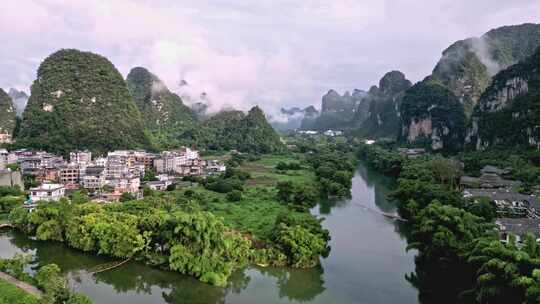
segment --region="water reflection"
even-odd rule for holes
[[[391,180],[360,166],[353,180],[352,199],[323,202],[312,211],[326,218],[323,225],[332,232],[330,257],[322,260],[321,267],[305,270],[298,269],[250,267],[236,272],[231,277],[227,286],[223,288],[208,285],[178,273],[152,268],[136,262],[132,262],[110,271],[91,276],[85,271],[102,264],[112,262],[109,258],[96,256],[68,248],[59,243],[34,241],[17,232],[0,233],[0,256],[9,257],[18,251],[35,254],[34,268],[49,263],[56,263],[65,271],[74,289],[89,295],[95,303],[135,304],[158,303],[207,303],[211,304],[232,303],[362,303],[373,304],[394,303],[417,304],[417,292],[404,278],[405,274],[414,271],[413,253],[405,253],[406,242],[402,239],[407,233],[403,226],[382,216],[381,212],[395,212],[395,205],[385,198],[394,185]]]

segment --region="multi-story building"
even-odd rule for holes
[[[70,163],[70,164],[64,166],[60,168],[59,173],[59,182],[67,186],[68,185],[75,185],[79,183],[80,175],[80,169],[78,165],[74,163]]]
[[[129,173],[129,169],[128,166],[120,162],[113,161],[109,161],[107,162],[106,171],[106,179],[109,180],[119,179]]]
[[[108,181],[108,184],[113,187],[114,187],[114,192],[117,193],[131,193],[135,194],[139,192],[140,184],[140,178],[132,175],[128,175],[121,178]]]
[[[106,171],[105,167],[99,166],[90,166],[85,169],[85,175],[81,177],[81,182],[82,186],[86,189],[95,190],[99,189],[106,185]]]
[[[65,189],[64,185],[58,184],[51,184],[45,183],[38,187],[32,188],[30,190],[30,197],[31,201],[35,202],[42,201],[57,201],[61,198],[65,196]]]
[[[182,147],[181,149],[174,151],[165,151],[161,153],[160,157],[154,160],[154,166],[158,173],[169,173],[183,176],[186,175],[200,175],[202,172],[202,162],[199,155],[199,152],[195,150],[186,147]]]
[[[86,150],[84,151],[76,151],[70,152],[70,162],[72,163],[86,165],[90,164],[90,163],[92,159],[92,154],[90,151]]]

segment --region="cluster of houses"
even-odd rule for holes
[[[517,191],[522,185],[521,181],[510,180],[511,173],[511,169],[502,169],[489,165],[482,168],[480,177],[462,176],[460,180],[460,185],[464,198],[478,199],[482,197],[487,198],[497,207],[497,218],[495,222],[501,233],[501,241],[508,242],[511,234],[515,236],[518,243],[522,241],[523,236],[528,233],[532,233],[540,240],[540,201],[536,194],[524,194]]]
[[[343,131],[337,130],[329,130],[318,132],[320,131],[310,130],[298,130],[297,132],[298,134],[307,135],[316,135],[321,134],[330,137],[342,136],[343,135]]]
[[[142,186],[146,186],[153,190],[165,190],[171,185],[179,183],[184,176],[199,176],[215,174],[227,170],[224,164],[214,160],[203,160],[197,150],[185,146],[177,150],[161,152],[157,154],[139,150],[120,150],[110,152],[106,155],[93,158],[91,151],[74,151],[69,154],[69,160],[65,160],[63,157],[43,151],[20,150],[8,152],[4,149],[0,149],[0,186],[11,186],[18,185],[23,187],[22,176],[32,176],[39,186],[28,189],[29,193],[29,203],[40,201],[50,201],[59,199],[71,191],[79,189],[85,189],[98,201],[118,201],[125,192],[140,198]],[[153,181],[142,182],[148,169],[157,173]],[[14,171],[9,168],[11,164],[16,164],[19,170]]]

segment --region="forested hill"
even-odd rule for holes
[[[478,38],[471,38],[455,42],[443,52],[442,57],[433,70],[433,74],[424,80],[422,95],[418,95],[416,91],[408,91],[404,99],[404,104],[400,113],[402,118],[401,137],[404,141],[410,144],[426,146],[434,150],[440,150],[453,145],[443,138],[455,138],[455,134],[448,137],[448,133],[454,133],[463,131],[462,115],[455,114],[462,111],[468,125],[474,108],[490,84],[494,75],[502,69],[528,58],[540,44],[540,24],[524,24],[519,25],[501,27],[490,31]],[[445,87],[450,94],[440,94],[441,86]],[[445,96],[441,101],[433,96]],[[453,126],[460,128],[452,131]],[[438,112],[434,117],[433,111]],[[464,133],[458,136],[465,137]],[[457,99],[458,103],[453,102]]]
[[[70,150],[79,149],[89,149],[95,152],[103,152],[120,148],[152,148],[152,143],[144,128],[142,118],[122,76],[110,61],[101,55],[70,49],[63,49],[52,54],[43,61],[38,70],[37,77],[32,86],[30,99],[24,113],[20,132],[17,139],[17,144],[26,147],[44,149],[51,152],[65,153]]]
[[[247,115],[240,111],[223,111],[204,121],[200,122],[192,127],[180,133],[176,140],[185,144],[193,144],[199,147],[214,150],[228,150],[235,149],[242,152],[261,153],[270,153],[282,151],[285,148],[279,136],[268,122],[262,110],[258,107],[254,107],[249,111]]]
[[[351,125],[357,135],[372,137],[379,137],[394,138],[398,135],[400,128],[400,122],[399,111],[405,91],[411,87],[411,83],[401,71],[390,71],[383,76],[379,82],[379,86],[373,86],[369,91],[366,97],[361,101]]]
[[[12,135],[15,127],[16,121],[16,112],[11,98],[4,90],[0,88],[0,133],[6,133]]]
[[[540,146],[540,46],[533,56],[524,61],[498,73],[493,79],[492,83],[484,92],[474,112],[467,136],[467,142],[472,148],[482,149],[494,146],[510,147],[508,146],[535,147]]]
[[[131,70],[128,75],[126,81],[129,89],[142,115],[145,126],[155,135],[159,137],[161,136],[167,138],[178,129],[182,129],[192,125],[196,117],[189,107],[185,105],[180,97],[176,94],[171,92],[163,82],[158,77],[142,67],[136,67]]]

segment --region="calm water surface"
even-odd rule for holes
[[[302,270],[279,268],[261,268],[251,267],[237,272],[231,277],[229,286],[222,288],[203,284],[189,277],[176,273],[158,270],[136,263],[131,263],[114,270],[93,276],[88,275],[84,270],[112,261],[103,257],[97,257],[74,250],[57,243],[32,241],[19,233],[11,231],[0,233],[0,257],[9,257],[22,252],[35,254],[36,260],[34,267],[49,263],[57,263],[66,273],[74,290],[86,293],[96,303],[134,304],[187,303],[348,303],[382,304],[393,303],[407,304],[418,303],[417,292],[405,279],[405,274],[414,271],[414,252],[405,253],[406,241],[402,227],[397,223],[382,216],[380,212],[395,213],[395,205],[384,197],[393,186],[392,181],[360,165],[354,177],[351,199],[321,204],[312,210],[313,213],[325,217],[324,226],[330,230],[332,239],[330,243],[332,249],[328,258],[322,260],[322,265],[316,269]]]

